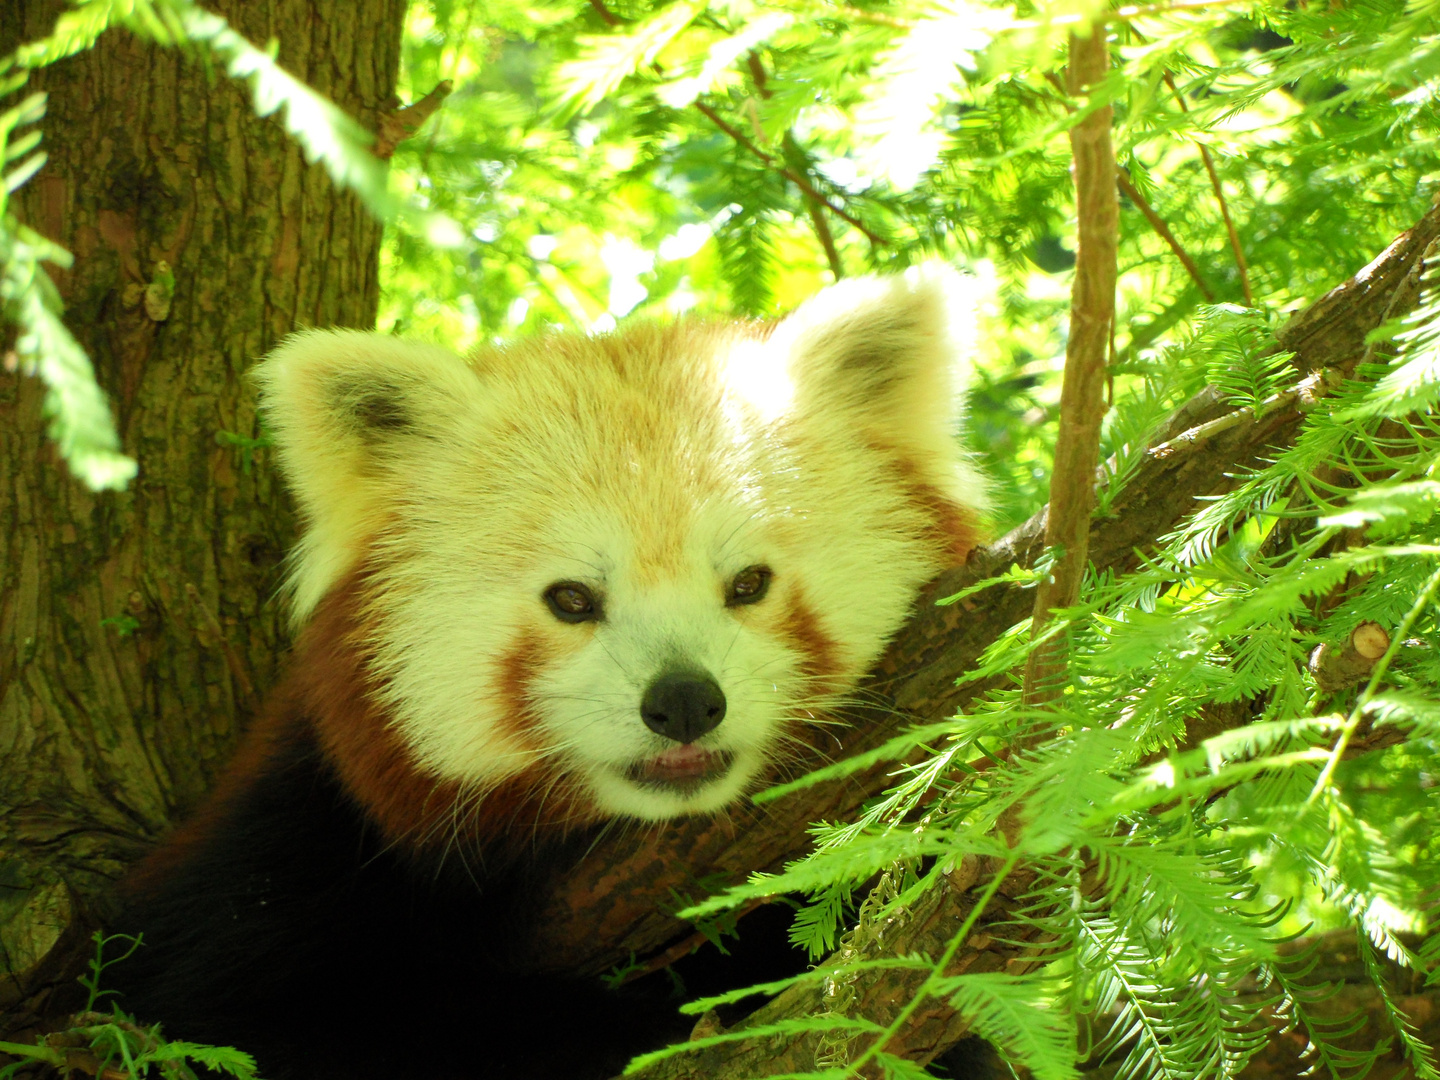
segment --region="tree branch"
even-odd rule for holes
[[[825,254],[834,280],[839,281],[844,275],[843,266],[828,223],[823,212],[822,203],[807,194],[805,200],[808,215],[817,238]],[[811,172],[808,161],[795,139],[791,130],[786,130],[782,140],[782,149],[786,162],[797,172],[808,177]],[[773,95],[768,86],[768,75],[758,54],[753,49],[748,51],[746,62],[756,89],[762,98],[767,100]],[[762,133],[752,97],[750,101],[752,122],[758,135]]]
[[[778,172],[795,185],[807,197],[813,199],[838,217],[846,221],[867,237],[875,246],[888,246],[888,241],[871,231],[861,220],[830,201],[806,178],[778,161],[774,156],[757,145],[745,135],[722,118],[712,107],[697,99],[694,106],[717,127],[741,147]]]
[[[1078,240],[1058,430],[1046,517],[1046,546],[1060,553],[1047,580],[1037,585],[1032,616],[1032,636],[1041,636],[1054,610],[1076,604],[1088,559],[1089,523],[1102,422],[1106,411],[1105,394],[1108,352],[1115,313],[1118,212],[1115,163],[1110,133],[1114,110],[1107,105],[1094,110],[1071,129],[1078,222]],[[1109,63],[1107,38],[1102,25],[1092,25],[1088,37],[1070,34],[1069,92],[1077,97],[1104,80]],[[1066,670],[1066,638],[1054,635],[1031,651],[1025,674],[1024,699],[1032,705],[1052,697]]]
[[[1215,296],[1201,275],[1198,266],[1180,243],[1168,226],[1135,186],[1123,169],[1116,169],[1117,183],[1122,193],[1140,210],[1156,233],[1161,237],[1180,261],[1206,301],[1213,303]]]
[[[1214,190],[1237,265],[1243,293],[1247,306],[1254,307],[1254,300],[1248,274],[1248,267],[1237,231],[1232,220],[1219,176],[1208,148],[1202,143],[1197,143],[1198,149]],[[1188,115],[1189,108],[1170,73],[1166,72],[1164,78],[1175,97],[1182,112]]]
[[[824,215],[823,204],[807,194],[805,198],[805,203],[816,237],[825,253],[834,280],[839,281],[844,275],[843,266],[828,223]],[[791,133],[787,130],[782,143],[785,157],[795,171],[808,176],[808,163],[803,152]]]

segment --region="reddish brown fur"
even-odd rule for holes
[[[463,792],[458,784],[428,778],[417,767],[376,697],[377,686],[364,640],[365,574],[357,572],[337,586],[320,606],[298,642],[289,677],[272,698],[270,707],[249,733],[209,801],[126,880],[127,892],[142,893],[184,863],[211,832],[234,796],[250,786],[283,744],[304,738],[307,724],[346,788],[386,839],[419,854],[443,849],[457,841],[467,846],[494,842],[516,832],[516,843],[524,843],[532,829],[567,831],[596,819],[574,787],[552,769],[535,768],[484,792]],[[535,651],[524,640],[504,661],[506,676],[501,683],[512,722],[509,734],[520,736],[533,748],[533,710],[527,686],[534,673]]]
[[[934,485],[924,479],[919,465],[892,447],[872,443],[871,448],[886,458],[904,490],[907,500],[925,514],[933,524],[927,529],[927,537],[951,566],[962,565],[979,540],[979,529],[972,515],[967,509],[948,498]]]
[[[963,565],[978,542],[979,536],[978,528],[966,510],[945,497],[938,489],[917,479],[907,483],[907,494],[913,503],[926,511],[934,522],[928,532],[928,538],[941,551],[949,566]]]
[[[504,707],[498,732],[520,750],[533,751],[538,749],[536,737],[539,722],[530,688],[540,662],[541,642],[530,634],[521,634],[515,644],[497,661],[498,674],[497,684],[501,701]]]
[[[299,641],[292,666],[303,712],[312,721],[320,746],[345,786],[388,839],[422,847],[432,840],[450,836],[449,823],[461,793],[458,785],[429,778],[420,773],[375,696],[380,687],[370,669],[371,658],[365,640],[365,577],[363,573],[353,574],[335,588],[319,606]]]
[[[420,772],[376,697],[376,685],[364,632],[365,589],[363,572],[342,583],[321,603],[301,642],[295,667],[304,680],[304,700],[323,748],[347,788],[388,838],[419,852],[459,842],[466,845],[489,843],[534,829],[567,830],[597,819],[574,786],[557,773],[558,763],[553,757],[489,790],[463,791],[457,783],[434,780]],[[528,688],[539,650],[524,638],[502,662],[507,678],[502,680],[511,736],[519,736],[526,749],[535,747],[533,705]]]
[[[795,582],[790,588],[781,629],[785,637],[803,655],[800,671],[821,686],[810,689],[823,689],[824,680],[834,679],[840,671],[840,664],[835,640],[824,630],[815,611],[810,605],[800,584]]]

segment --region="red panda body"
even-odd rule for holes
[[[672,1006],[578,982],[525,974],[518,963],[543,883],[582,858],[588,831],[613,818],[652,822],[721,811],[763,782],[805,725],[850,690],[906,616],[918,587],[969,550],[982,489],[955,449],[957,355],[964,343],[951,278],[933,272],[842,283],[776,324],[683,323],[594,337],[552,336],[464,360],[442,350],[367,334],[317,331],[292,338],[258,368],[264,410],[307,527],[291,566],[298,637],[289,677],[208,806],[133,876],[118,929],[145,934],[145,948],[117,971],[123,1006],[177,1037],[250,1049],[265,1077],[607,1077],[634,1054],[685,1032]]]

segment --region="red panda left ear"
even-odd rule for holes
[[[337,580],[354,567],[382,522],[387,502],[404,471],[404,463],[484,409],[480,380],[469,363],[448,350],[372,333],[349,331],[310,331],[286,338],[253,372],[261,392],[261,408],[274,442],[279,464],[305,521],[305,531],[292,557],[293,618],[301,621]]]

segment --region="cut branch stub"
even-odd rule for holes
[[[1379,623],[1362,621],[1347,638],[1343,646],[1321,644],[1310,654],[1308,666],[1319,688],[1331,694],[1358,684],[1368,678],[1377,661],[1383,656],[1390,646],[1390,635]]]
[[[389,160],[400,143],[412,137],[419,129],[440,107],[453,90],[453,81],[444,80],[422,98],[408,106],[400,107],[384,112],[380,115],[373,152],[377,158]]]

